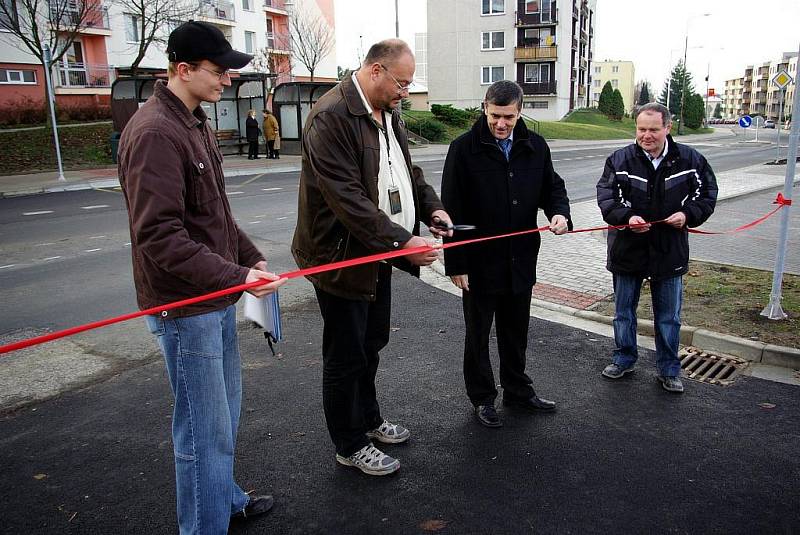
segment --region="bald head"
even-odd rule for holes
[[[404,55],[409,55],[413,57],[413,54],[407,43],[399,39],[387,39],[371,45],[363,64],[364,68],[376,64],[392,65]]]

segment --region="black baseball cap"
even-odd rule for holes
[[[208,60],[221,67],[228,69],[239,69],[251,62],[254,56],[234,50],[221,30],[212,24],[191,20],[182,24],[170,33],[168,40],[167,53],[170,62],[192,62],[204,60]]]

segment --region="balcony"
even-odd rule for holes
[[[285,0],[263,0],[263,7],[266,12],[279,15],[288,16],[288,10],[286,9],[286,5]]]
[[[77,32],[80,33],[90,34],[95,33],[105,35],[111,35],[109,16],[107,7],[99,6],[87,6],[84,12],[76,10],[64,10],[59,13],[58,9],[54,6],[51,6],[51,21],[58,21],[57,27],[62,31],[70,31],[73,27],[77,27]]]
[[[579,63],[580,69],[582,70],[586,70],[588,66],[587,58],[581,57]]]
[[[577,50],[578,48],[578,42],[577,38],[573,37],[572,40],[572,48],[573,50]]]
[[[522,87],[524,95],[552,95],[556,94],[556,83],[555,79],[550,81],[540,82],[518,82],[521,87]]]
[[[579,11],[578,6],[576,2],[578,0],[573,0],[572,11],[572,15],[574,19],[578,19],[579,17]]]
[[[557,45],[552,46],[542,46],[520,47],[515,47],[514,57],[515,61],[538,60],[538,59],[557,60]]]
[[[198,16],[202,19],[215,24],[233,25],[236,21],[234,4],[226,2],[211,2],[204,0],[199,4]]]
[[[556,2],[551,2],[549,10],[534,12],[536,13],[527,13],[525,7],[525,1],[519,1],[515,15],[516,27],[531,27],[557,24],[558,18],[558,11],[556,7]]]
[[[102,64],[93,64],[73,63],[66,65],[59,63],[57,67],[58,71],[58,86],[64,88],[110,88],[115,79],[115,70],[113,66]]]
[[[585,96],[586,92],[586,87],[583,85],[579,85],[578,88],[578,95],[581,96]]]

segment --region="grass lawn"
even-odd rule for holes
[[[769,320],[759,315],[769,301],[772,282],[772,272],[691,260],[688,273],[684,278],[685,291],[682,312],[682,320],[684,324],[772,344],[800,348],[800,276],[784,275],[782,290],[782,308],[789,317],[782,321]],[[645,285],[642,290],[638,316],[652,320],[651,298],[649,286]],[[608,316],[614,316],[613,297],[592,306],[593,310]]]
[[[0,132],[0,175],[19,174],[57,169],[57,164],[52,133],[48,128],[13,132]],[[111,123],[58,129],[64,170],[103,167],[112,165],[109,139],[113,128]]]

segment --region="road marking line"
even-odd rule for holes
[[[8,265],[0,266],[0,269],[4,269],[13,267],[16,265],[14,264],[10,264]]]
[[[48,257],[41,260],[42,261],[47,261],[52,260],[59,259],[62,257],[60,256],[54,256],[52,257]]]
[[[267,173],[264,173],[257,175],[250,179],[242,183],[241,186],[248,185],[257,180],[265,176],[266,174]]]
[[[89,253],[99,251],[102,249],[100,248],[96,248],[92,249],[83,251]]]
[[[126,247],[131,246],[131,242],[128,242],[123,245]]]
[[[108,193],[116,194],[117,193],[121,193],[121,187],[117,186],[110,189],[100,187],[96,187],[92,189],[103,192]]]
[[[235,191],[233,192],[227,192],[227,194],[228,196],[242,194],[246,192],[240,191]]]
[[[104,204],[102,205],[93,205],[85,206],[81,207],[81,209],[86,210],[91,210],[110,207],[109,206]]]
[[[106,238],[106,236],[104,235],[101,235],[97,236],[92,236],[88,238],[90,239],[99,239]]]
[[[444,172],[442,171],[434,171],[433,174],[441,174]]]
[[[43,243],[34,245],[35,247],[39,247],[55,245],[55,243],[51,242],[47,242],[49,243]]]
[[[32,216],[39,215],[55,213],[51,210],[43,210],[41,211],[25,212],[21,215],[26,216]]]
[[[550,161],[554,162],[558,162],[562,160],[558,159],[553,159]]]
[[[284,188],[278,187],[274,187],[272,188],[262,188],[262,191],[268,192],[273,191],[279,191],[283,189]]]
[[[279,217],[275,219],[279,221],[281,220],[285,220],[289,218],[286,217]]]
[[[252,221],[250,222],[248,223],[250,224],[258,224],[262,221]]]

